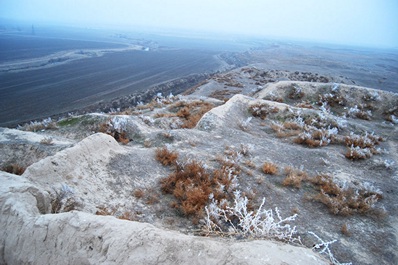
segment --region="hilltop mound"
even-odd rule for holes
[[[331,262],[352,262],[356,264],[397,264],[397,194],[398,94],[345,84],[325,82],[320,79],[303,81],[303,73],[294,74],[296,81],[264,82],[257,84],[253,81],[255,69],[240,70],[227,76],[216,76],[182,96],[157,97],[150,103],[110,114],[90,114],[66,118],[57,122],[35,123],[24,127],[37,132],[2,129],[0,143],[7,154],[1,155],[3,168],[27,167],[21,177],[1,172],[1,221],[3,229],[1,236],[2,263],[75,263],[120,263],[132,261],[145,264],[160,263],[192,263],[307,264],[328,264],[316,252],[324,252]]]

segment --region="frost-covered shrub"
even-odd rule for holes
[[[146,124],[151,126],[154,125],[155,121],[154,119],[148,116],[140,115],[139,118]]]
[[[265,203],[265,199],[263,199],[261,204],[256,211],[250,211],[248,208],[248,200],[246,196],[241,196],[240,191],[234,191],[234,200],[232,203],[225,200],[219,202],[213,199],[211,203],[205,207],[206,215],[205,220],[206,224],[205,228],[208,233],[216,233],[237,235],[241,235],[246,237],[263,238],[272,238],[289,242],[300,242],[300,238],[295,235],[297,232],[295,226],[291,227],[290,222],[294,221],[298,214],[284,218],[281,217],[278,208],[275,208],[276,211],[263,209]]]
[[[369,134],[367,131],[364,136],[357,135],[351,132],[349,136],[346,136],[344,140],[346,145],[348,149],[345,155],[347,158],[355,160],[369,158],[373,155],[381,152],[380,148],[374,147],[378,144],[385,139],[373,133]]]
[[[330,128],[326,129],[317,129],[310,131],[302,133],[296,138],[294,140],[295,143],[306,145],[310,147],[316,147],[325,146],[329,144],[334,141],[335,138],[338,133],[338,129],[336,128]]]
[[[54,121],[49,117],[50,118],[44,119],[41,121],[31,121],[30,123],[26,124],[23,126],[19,126],[19,129],[27,131],[31,131],[35,132],[48,129],[57,129],[56,122]]]
[[[313,232],[309,231],[308,233],[318,239],[319,243],[314,244],[313,248],[312,249],[320,254],[326,254],[329,258],[333,265],[352,265],[352,263],[351,262],[347,263],[341,263],[335,258],[330,249],[329,246],[334,243],[338,241],[337,240],[325,241]]]
[[[303,93],[305,92],[303,92],[301,87],[295,84],[293,84],[291,89],[288,95],[289,98],[292,99],[299,99],[303,98],[305,94]]]
[[[273,107],[266,103],[258,103],[250,106],[249,107],[249,111],[254,117],[258,117],[262,119],[265,119],[269,113],[275,113],[279,112],[279,109],[277,107],[273,106]]]
[[[377,101],[381,99],[381,98],[378,92],[376,91],[368,91],[368,93],[363,97],[365,101]]]
[[[350,116],[354,116],[361,119],[366,120],[371,120],[372,114],[370,110],[365,111],[360,109],[359,109],[357,105],[354,105],[356,106],[350,108],[348,112],[348,113]]]
[[[72,188],[65,184],[62,184],[61,188],[57,189],[54,188],[54,193],[52,194],[51,207],[51,213],[58,213],[71,211],[76,209],[80,204],[80,203],[75,197],[73,188]]]
[[[238,125],[243,131],[247,131],[249,128],[250,121],[252,120],[252,117],[249,117],[245,120],[240,122]]]
[[[98,131],[108,134],[115,138],[115,140],[124,144],[126,144],[130,141],[127,136],[127,132],[128,122],[127,118],[123,116],[114,116],[113,118],[104,123],[100,124]]]
[[[309,180],[319,191],[318,195],[313,196],[313,199],[327,206],[330,212],[336,215],[340,215],[345,216],[355,214],[364,214],[369,212],[374,209],[374,204],[378,201],[383,198],[382,192],[371,184],[366,182],[361,185],[355,185],[345,182],[340,182],[325,174],[321,174]]]

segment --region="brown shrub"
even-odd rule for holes
[[[204,207],[207,203],[210,194],[212,190],[211,187],[213,184],[210,174],[206,172],[202,164],[195,161],[192,161],[183,166],[177,166],[175,172],[172,173],[166,178],[161,179],[161,191],[167,194],[173,194],[179,203],[175,207],[181,211],[183,215],[189,216],[192,215],[202,215]]]
[[[186,107],[181,108],[177,113],[176,115],[181,118],[188,119],[191,114],[189,109],[186,105]]]
[[[194,128],[199,120],[201,119],[204,114],[213,108],[215,106],[211,103],[206,102],[202,101],[195,101],[189,102],[179,101],[169,107],[170,111],[177,111],[176,116],[180,117],[183,121],[182,128],[188,128],[186,129]]]
[[[175,165],[178,158],[178,154],[177,152],[173,152],[168,150],[167,147],[162,147],[164,148],[157,148],[155,152],[155,156],[156,160],[160,162],[162,165],[166,166]]]
[[[341,228],[341,232],[342,234],[347,236],[351,236],[351,232],[350,232],[347,224],[345,223],[344,223]]]
[[[349,148],[348,148],[345,154],[345,157],[348,159],[355,160],[359,160],[369,158],[372,156],[372,152],[367,148],[351,147]],[[374,149],[375,151],[377,150],[375,149]]]
[[[136,219],[131,212],[127,211],[123,212],[121,215],[117,216],[118,219],[132,221]]]
[[[130,142],[130,140],[128,137],[126,132],[124,131],[120,132],[114,129],[109,120],[108,122],[104,122],[98,125],[97,132],[101,132],[107,134],[111,136],[118,142],[123,143],[121,144],[126,144]]]
[[[255,169],[256,167],[255,163],[250,160],[246,160],[244,163],[247,167]]]
[[[12,174],[18,175],[22,175],[26,169],[27,168],[15,163],[12,163],[12,164],[4,166],[1,170]]]
[[[149,192],[146,197],[145,200],[146,204],[151,205],[152,205],[159,202],[160,201],[158,195],[154,192]]]
[[[382,199],[382,195],[375,191],[371,191],[363,188],[357,189],[350,187],[345,188],[341,187],[334,182],[330,176],[326,175],[317,175],[314,179],[310,180],[317,188],[319,191],[319,193],[313,197],[314,200],[322,203],[327,206],[330,212],[336,215],[340,215],[345,216],[350,215],[355,213],[364,214],[372,210],[372,207],[375,202]]]
[[[145,193],[144,192],[142,189],[137,189],[133,192],[134,198],[135,196],[138,200],[139,199],[143,198]]]
[[[256,103],[258,104],[254,104],[249,107],[249,112],[255,117],[259,117],[264,120],[270,112],[271,113],[278,113],[279,111],[280,110],[276,107],[271,107],[269,104],[265,103]]]
[[[294,169],[291,167],[287,167],[285,168],[286,178],[283,180],[282,185],[285,186],[289,186],[297,188],[300,188],[301,186],[301,182],[307,180],[308,178],[308,176],[306,172],[300,170]]]
[[[269,162],[265,162],[262,167],[263,172],[266,174],[274,175],[275,174],[278,172],[278,167],[273,163]]]
[[[182,165],[178,165],[173,173],[172,173],[167,177],[160,180],[161,188],[162,192],[168,194],[172,194],[177,201],[172,203],[172,207],[180,211],[182,215],[191,217],[194,222],[199,220],[199,218],[203,217],[205,204],[206,206],[209,201],[210,194],[213,194],[213,198],[219,201],[223,199],[231,197],[234,187],[234,168],[226,164],[222,165],[220,169],[213,170],[212,172],[208,172],[200,162],[192,161]]]
[[[364,111],[360,111],[356,113],[355,116],[360,119],[367,120],[371,120],[371,116],[366,112]]]
[[[344,139],[346,146],[351,146],[363,148],[372,148],[376,145],[380,144],[384,139],[381,137],[377,135],[370,134],[366,134],[365,136],[354,135],[346,136]]]
[[[297,123],[295,122],[285,122],[283,123],[283,127],[284,129],[293,130],[299,130],[303,128]]]
[[[296,85],[293,85],[288,95],[289,98],[292,99],[299,99],[303,98],[305,94],[304,93],[300,87]]]

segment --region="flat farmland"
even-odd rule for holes
[[[0,38],[0,63],[3,62],[15,60],[28,59],[47,55],[66,50],[87,49],[121,48],[127,46],[122,44],[113,43],[97,41],[92,41],[56,38],[33,36],[20,35],[19,36],[2,34]]]
[[[202,73],[216,71],[220,66],[220,62],[215,58],[216,52],[209,51],[180,49],[181,50],[154,51],[128,51],[109,53],[103,56],[79,60],[49,68],[12,73],[0,73],[0,126],[9,126],[31,120],[45,118],[49,116],[78,109],[101,101],[145,90],[152,86],[166,81],[196,73]]]

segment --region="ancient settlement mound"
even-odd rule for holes
[[[50,119],[27,124],[18,129],[0,128],[0,182],[0,264],[318,264],[397,264],[398,198],[398,94],[333,82],[284,81],[261,84],[267,73],[254,68],[242,68],[226,74],[215,76],[183,95],[157,96],[153,101],[114,113],[73,116],[55,121]]]

